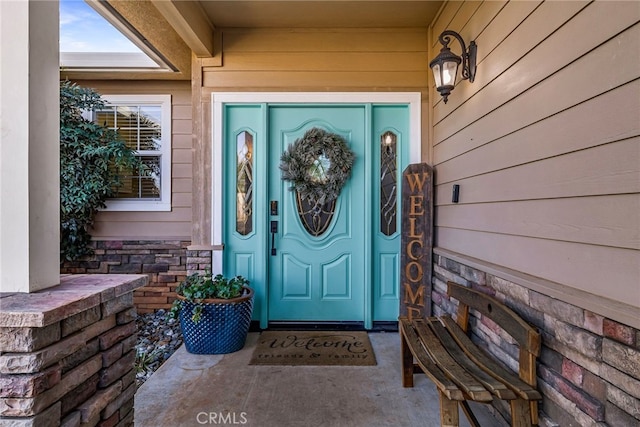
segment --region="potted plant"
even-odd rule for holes
[[[187,277],[176,289],[177,297],[173,304],[169,314],[172,318],[179,317],[185,345],[188,352],[196,354],[224,354],[238,351],[244,347],[252,315],[254,292],[248,285],[249,281],[241,276],[226,279],[221,273],[214,276],[208,271],[203,274],[194,274]]]

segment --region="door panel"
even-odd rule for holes
[[[270,200],[277,200],[281,209],[278,216],[270,216],[271,221],[276,219],[280,221],[279,233],[276,237],[276,255],[270,257],[269,302],[269,318],[273,321],[362,321],[364,314],[364,291],[366,272],[364,241],[366,221],[361,220],[369,214],[364,202],[365,140],[367,135],[365,127],[365,108],[361,106],[326,106],[304,107],[272,106],[269,110],[270,178]],[[351,176],[336,203],[334,214],[327,230],[319,236],[314,236],[306,230],[298,213],[295,192],[290,190],[290,183],[282,180],[278,167],[281,155],[287,147],[312,127],[319,127],[344,137],[350,147],[357,155]]]

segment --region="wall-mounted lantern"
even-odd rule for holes
[[[454,88],[458,70],[458,66],[462,63],[461,79],[467,79],[473,83],[476,70],[476,55],[477,47],[475,42],[471,41],[468,51],[462,38],[457,32],[449,30],[444,30],[439,37],[439,41],[443,46],[438,56],[431,61],[429,65],[433,72],[436,88],[443,98],[446,104],[449,95]],[[462,58],[452,52],[448,46],[453,37],[458,40],[462,49]]]

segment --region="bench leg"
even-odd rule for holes
[[[476,427],[481,427],[478,420],[477,419],[471,409],[467,401],[460,401],[459,403],[471,426]]]
[[[526,400],[522,399],[515,399],[510,401],[511,415],[511,423],[512,427],[529,427],[532,425],[532,421],[530,409],[530,402]]]
[[[402,369],[402,383],[403,387],[413,387],[414,385],[413,379],[414,371],[413,356],[406,341],[406,339],[403,333],[400,333],[401,337],[401,347]]]
[[[441,392],[439,392],[440,402],[440,411],[441,427],[459,427],[459,421],[458,402],[450,399]]]
[[[531,421],[531,422],[533,426],[537,426],[539,422],[538,416],[538,401],[530,401]]]

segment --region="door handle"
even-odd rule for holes
[[[270,225],[271,237],[271,256],[275,256],[276,254],[275,241],[275,236],[278,231],[278,221],[271,221]]]

